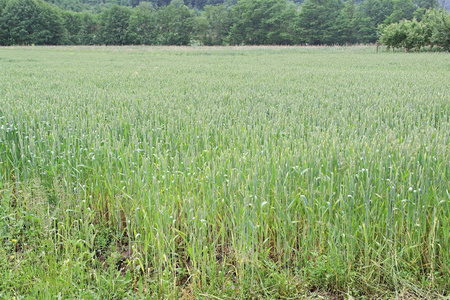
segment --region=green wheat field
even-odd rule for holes
[[[226,47],[222,48],[130,47],[20,47],[0,49],[0,299],[230,299],[449,298],[450,290],[450,55],[445,53],[375,53],[375,47]]]

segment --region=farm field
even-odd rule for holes
[[[241,47],[210,48],[132,47],[0,47],[0,299],[145,299],[248,299],[429,298],[450,297],[450,71],[450,56],[446,53],[375,53],[374,47]]]

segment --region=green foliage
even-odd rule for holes
[[[145,4],[142,4],[134,9],[129,21],[128,32],[128,39],[131,44],[142,45],[149,45],[156,44],[157,40],[157,21],[155,12],[153,6]]]
[[[430,39],[432,43],[436,45],[441,47],[447,51],[450,51],[450,14],[443,10],[429,10],[424,18],[424,22],[427,26],[431,32],[431,36]]]
[[[345,3],[338,16],[336,19],[335,24],[336,30],[339,37],[339,43],[346,43],[344,42],[353,43],[357,43],[357,38],[358,28],[355,26],[356,20],[357,7],[354,0],[350,0]]]
[[[230,44],[264,45],[271,44],[292,44],[294,37],[290,28],[296,16],[295,10],[289,7],[286,0],[240,0],[237,5],[233,7],[233,25],[230,29],[228,40]]]
[[[379,27],[380,31],[380,42],[390,48],[398,48],[402,47],[407,51],[413,49],[418,50],[428,45],[436,45],[447,51],[450,51],[450,15],[444,11],[440,10],[429,10],[422,20],[420,22],[415,19],[411,20],[404,20],[399,23],[395,23],[385,26],[382,25]]]
[[[189,9],[182,0],[173,0],[169,3],[140,2],[140,1],[114,3],[106,1],[101,13],[63,11],[39,0],[0,0],[0,45],[11,45],[16,44],[35,45],[92,45],[96,44],[113,45],[135,44],[140,45],[188,45],[192,43],[206,45],[287,45],[306,44],[319,45],[373,43],[377,38],[377,26],[390,24],[413,19],[420,21],[427,15],[428,7],[436,6],[432,0],[416,3],[411,0],[366,0],[362,2],[335,0],[308,0],[299,7],[292,2],[284,0],[242,0],[235,4],[229,2],[225,5],[209,5],[207,1],[195,1],[188,5],[202,7],[203,11]],[[445,18],[435,24],[439,28],[433,36],[433,41],[440,45],[445,45],[447,22]],[[420,29],[416,27],[415,40],[419,39]],[[417,41],[407,43],[417,44]]]
[[[299,36],[302,41],[312,45],[327,44],[331,44],[338,43],[338,35],[336,31],[335,24],[340,12],[340,10],[343,6],[343,2],[340,0],[306,0],[301,9],[298,20]]]
[[[201,15],[201,16],[196,19],[196,29],[197,37],[203,45],[223,45],[228,34],[229,30],[232,25],[231,13],[229,9],[223,5],[215,5],[217,6],[206,5]]]
[[[414,0],[413,2],[418,8],[427,9],[437,9],[439,5],[439,1],[437,0]]]
[[[344,290],[345,287],[352,286],[355,279],[352,277],[356,274],[349,273],[349,267],[343,262],[341,257],[336,257],[330,258],[324,255],[319,255],[313,251],[312,256],[314,258],[309,261],[304,268],[305,276],[310,279],[310,283],[314,288],[318,288],[329,291],[335,292]]]
[[[79,33],[79,38],[80,44],[85,45],[91,45],[98,44],[101,42],[100,35],[100,26],[98,21],[97,20],[96,16],[93,15],[88,13],[83,13],[81,17],[82,19],[82,24]]]
[[[393,13],[394,9],[394,0],[366,0],[361,3],[361,8],[365,15],[371,19],[375,28],[379,25],[384,23],[387,18]]]
[[[430,38],[429,31],[426,24],[419,22],[415,19],[405,22],[407,35],[404,45],[405,49],[408,51],[411,49],[419,50],[423,47],[430,44]]]
[[[140,0],[45,0],[48,2],[55,5],[62,9],[67,10],[78,12],[84,12],[88,11],[94,13],[99,13],[111,8],[115,5],[125,6],[132,7],[139,5]]]
[[[75,13],[70,11],[63,11],[61,15],[62,23],[63,27],[65,28],[65,32],[61,43],[67,45],[81,45],[82,43],[80,39],[81,35],[80,32],[84,23],[83,14],[79,13]]]
[[[380,38],[379,40],[381,44],[386,45],[388,49],[393,48],[393,49],[402,47],[407,37],[407,34],[405,22],[395,23],[385,26],[379,26],[380,32]]]
[[[347,1],[337,17],[334,27],[336,34],[337,38],[336,42],[340,44],[344,44],[348,43],[352,44],[361,43],[368,43],[376,41],[375,30],[372,22],[370,18],[365,15],[355,3],[353,0],[350,1]]]
[[[97,298],[116,299],[133,296],[132,287],[137,275],[130,268],[126,273],[121,267],[128,258],[123,255],[125,249],[116,247],[116,241],[111,239],[111,234],[103,227],[94,225],[94,214],[81,201],[73,202],[61,198],[57,205],[50,205],[39,181],[32,181],[26,186],[22,186],[19,192],[9,185],[1,185],[0,199],[0,297],[7,299],[21,299],[25,298],[46,299],[57,296],[66,298]],[[53,188],[60,189],[56,184]]]
[[[159,26],[157,29],[157,44],[162,45],[189,45],[191,40],[194,27],[194,14],[184,5],[176,6],[172,4],[158,10],[156,14],[156,19]]]
[[[0,0],[0,15],[1,15],[4,9],[5,8],[8,1],[9,0]]]
[[[372,43],[376,41],[376,28],[370,17],[366,16],[359,8],[356,13],[355,17],[352,21],[353,27],[354,25],[357,30],[356,37],[358,43]]]
[[[130,9],[122,6],[114,5],[111,9],[105,10],[99,17],[99,21],[101,36],[100,38],[103,44],[110,45],[123,45],[128,43],[128,28],[130,17],[132,13]]]
[[[55,9],[45,2],[32,0],[12,0],[7,3],[2,12],[0,18],[0,25],[2,32],[2,39],[1,44],[6,45],[16,45],[14,44],[30,45],[34,44],[39,45],[44,45],[46,44],[55,45],[60,43],[63,33],[63,28],[60,16]]]
[[[394,23],[403,20],[407,19],[408,20],[412,19],[417,8],[412,1],[413,0],[394,0],[393,12],[392,12],[390,16],[385,19],[383,23],[388,24]]]

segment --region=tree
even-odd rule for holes
[[[356,16],[356,12],[357,8],[354,0],[348,0],[344,5],[336,19],[335,25],[336,33],[338,34],[337,43],[342,44],[349,43],[353,44],[357,42],[357,37],[358,29],[355,25]]]
[[[129,42],[133,44],[137,44],[146,45],[156,44],[157,40],[157,25],[156,12],[151,4],[143,2],[139,6],[134,9],[132,14],[129,19],[128,34]]]
[[[99,26],[97,20],[95,16],[89,13],[83,13],[81,16],[82,24],[78,35],[78,39],[82,45],[91,45],[98,44],[100,43],[99,36]]]
[[[408,20],[412,19],[417,8],[413,3],[412,0],[394,0],[394,4],[393,11],[389,17],[388,16],[384,22],[386,24],[388,24],[398,22],[402,20]]]
[[[169,5],[171,1],[169,0],[153,0],[158,7],[164,7]]]
[[[268,40],[268,44],[277,45],[289,45],[298,44],[298,40],[296,24],[296,20],[298,16],[297,12],[293,5],[288,5],[288,7],[282,10],[281,13],[268,20],[268,24],[272,26],[272,28],[269,32],[267,36]]]
[[[129,25],[129,20],[131,15],[131,11],[129,8],[122,6],[114,5],[112,8],[105,11],[100,15],[101,39],[102,43],[108,45],[122,45],[127,44],[127,29]]]
[[[439,2],[436,0],[414,0],[413,2],[416,7],[426,9],[434,9],[438,7],[439,6]]]
[[[396,48],[403,47],[407,51],[414,49],[417,51],[431,43],[432,39],[432,29],[436,26],[429,20],[424,20],[420,22],[415,19],[411,20],[404,20],[398,23],[393,23],[386,26],[381,25],[380,28],[380,42],[391,48]]]
[[[208,0],[184,0],[184,4],[189,7],[193,9],[203,10],[206,5],[210,5],[210,3],[208,3]],[[211,3],[214,4],[216,3]]]
[[[3,35],[2,43],[5,45],[21,44],[52,45],[60,44],[63,34],[63,28],[60,16],[56,10],[48,4],[42,1],[26,0],[14,0],[7,3],[2,12],[0,19]]]
[[[184,4],[177,8],[173,3],[167,6],[158,10],[156,16],[159,27],[157,30],[157,43],[163,45],[189,45],[194,27],[194,15]]]
[[[64,35],[62,41],[63,44],[72,45],[77,45],[81,44],[80,36],[80,32],[83,23],[82,14],[69,11],[63,11],[61,15],[62,22],[64,29]]]
[[[404,21],[404,25],[406,26],[407,36],[406,34],[406,39],[404,43],[405,49],[408,51],[414,48],[414,49],[419,50],[426,45],[430,43],[430,36],[427,31],[427,28],[425,24],[421,22],[419,22],[415,19],[409,21]]]
[[[289,34],[290,28],[294,26],[290,22],[295,19],[296,15],[294,8],[289,8],[286,0],[241,0],[237,5],[233,7],[233,11],[234,25],[231,27],[228,40],[232,44],[252,44],[256,45],[269,44],[293,44],[292,38]]]
[[[0,23],[0,45],[6,45],[7,43],[8,36],[7,33],[7,28],[3,26]],[[0,21],[4,9],[5,9],[7,2],[7,0],[0,0]]]
[[[141,1],[139,0],[130,0],[130,3],[132,7],[135,7],[139,5]]]
[[[403,46],[407,36],[407,32],[405,27],[403,23],[394,23],[387,25],[379,25],[380,35],[380,40],[379,38],[380,43],[386,45],[388,49],[392,48],[394,50]]]
[[[353,21],[353,25],[357,30],[357,42],[360,43],[372,43],[376,41],[377,39],[377,30],[370,17],[369,17],[361,11],[360,7],[358,7],[355,17]]]
[[[0,0],[0,15],[1,15],[6,6],[8,1],[6,0]]]
[[[327,44],[332,44],[338,42],[335,24],[338,16],[343,5],[340,0],[306,0],[301,9],[298,20],[299,34],[302,41],[312,45]]]
[[[363,13],[372,20],[372,23],[374,27],[384,23],[387,18],[393,13],[394,9],[394,0],[365,0],[360,6]]]
[[[197,36],[201,42],[205,45],[223,45],[228,34],[232,23],[230,10],[223,5],[218,5],[214,6],[210,5],[206,5],[200,17],[196,18],[196,30]]]
[[[426,13],[423,21],[427,26],[431,32],[430,42],[437,46],[442,47],[445,51],[450,51],[450,15],[444,10],[440,10],[432,9]]]

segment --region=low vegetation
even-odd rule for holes
[[[291,297],[419,298],[449,296],[450,268],[450,89],[450,59],[447,53],[375,53],[374,47],[344,48],[205,48],[87,47],[23,48],[3,48],[0,53],[0,298],[45,299],[51,298],[116,299],[128,298],[281,299]]]

